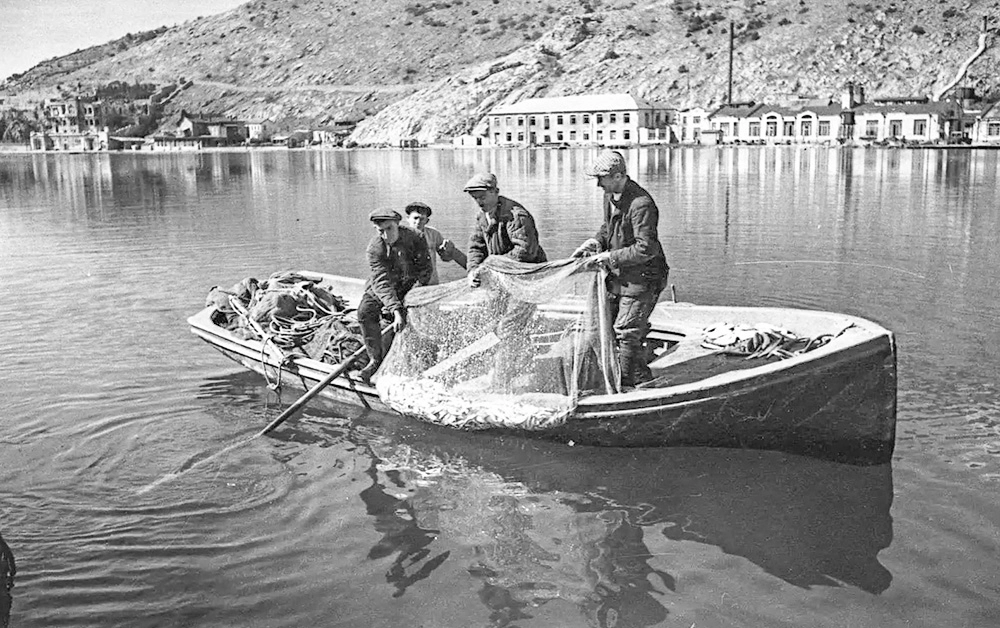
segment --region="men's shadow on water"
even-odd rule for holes
[[[676,589],[676,577],[663,567],[670,560],[649,550],[673,541],[689,541],[718,548],[727,554],[744,558],[778,579],[798,587],[851,586],[876,595],[888,589],[893,577],[877,557],[892,542],[892,465],[855,466],[777,452],[729,449],[687,448],[634,449],[577,447],[518,436],[462,432],[350,407],[325,404],[322,410],[310,409],[311,419],[292,419],[267,437],[311,447],[351,441],[370,462],[366,472],[372,482],[359,494],[381,537],[368,553],[373,560],[394,556],[386,577],[399,597],[450,559],[449,550],[433,550],[438,539],[456,539],[459,544],[475,546],[481,555],[466,570],[481,581],[480,597],[495,625],[507,625],[531,614],[532,608],[554,597],[569,597],[589,609],[600,625],[653,626],[668,615],[663,596]]]

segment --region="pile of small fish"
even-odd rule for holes
[[[544,430],[563,424],[571,408],[564,404],[546,406],[527,402],[528,397],[524,396],[496,394],[478,394],[470,398],[449,390],[440,382],[427,378],[416,379],[381,373],[375,384],[382,401],[402,414],[440,425],[465,430],[482,430],[500,427],[527,430]]]
[[[739,324],[721,323],[703,330],[702,347],[733,355],[743,356],[747,359],[774,357],[784,359],[810,351],[826,344],[835,336],[828,334],[821,335],[814,338],[801,337],[788,330],[764,323],[758,323],[753,326]]]

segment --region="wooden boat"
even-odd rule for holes
[[[556,427],[524,434],[575,444],[617,447],[707,446],[773,449],[859,464],[888,462],[894,448],[896,411],[896,357],[894,335],[882,326],[862,318],[829,312],[783,308],[706,306],[661,301],[652,313],[649,339],[660,347],[659,356],[649,364],[656,379],[643,387],[616,394],[597,394],[581,398],[567,421]],[[257,340],[241,338],[213,323],[211,306],[188,318],[191,331],[227,356],[272,381],[305,389],[326,378],[337,366],[308,358],[280,356]],[[831,336],[826,345],[783,359],[750,359],[703,348],[704,330],[723,323],[783,327],[803,337]],[[331,400],[395,414],[380,398],[374,388],[346,374],[333,380],[320,395]],[[303,272],[327,283],[352,306],[357,306],[365,282],[354,278]]]

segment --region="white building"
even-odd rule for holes
[[[669,127],[671,111],[664,106],[625,94],[608,94],[528,99],[515,103],[496,107],[487,114],[490,143],[495,146],[574,145],[626,146],[653,143],[667,143],[671,139]]]

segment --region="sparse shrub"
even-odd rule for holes
[[[919,35],[922,35],[926,33],[925,29],[918,25],[915,25],[910,29],[912,33]]]
[[[791,24],[791,21],[787,18],[782,18],[778,23],[779,26],[785,26]]]
[[[686,65],[683,64],[678,67],[678,72],[681,73],[687,73],[690,71],[689,70]]]
[[[958,14],[958,10],[954,7],[950,7],[943,12],[942,17],[948,19],[954,17]]]

